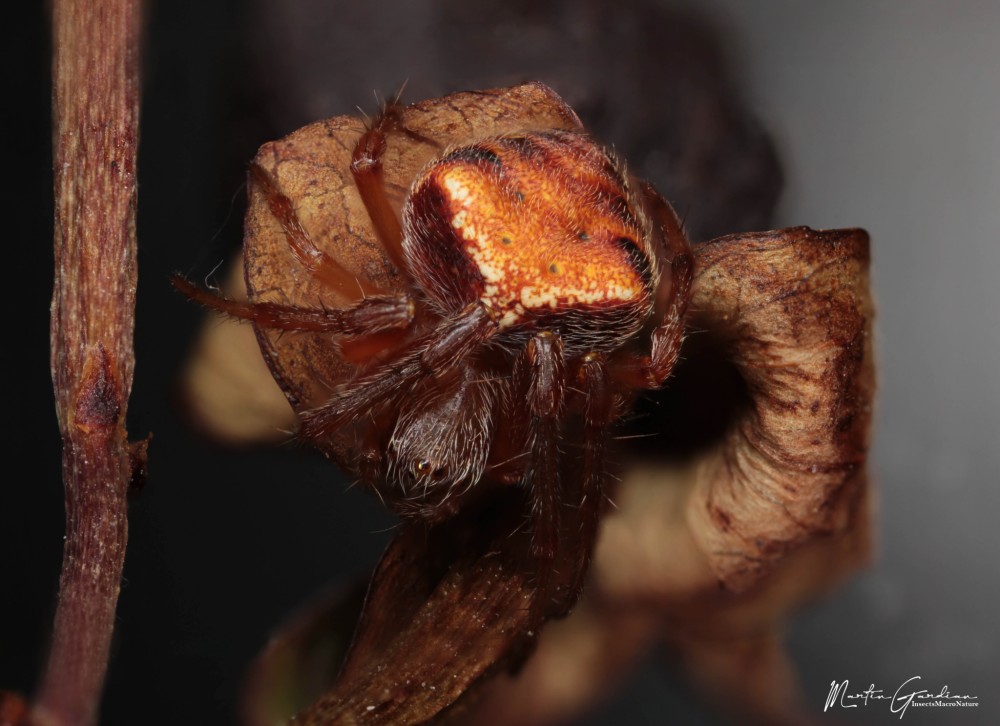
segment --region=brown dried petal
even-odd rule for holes
[[[724,337],[732,360],[749,388],[752,404],[712,457],[706,459],[697,473],[697,484],[688,508],[690,528],[719,580],[730,590],[744,590],[769,571],[786,552],[812,537],[844,531],[854,525],[857,500],[866,483],[865,461],[868,449],[874,380],[870,330],[873,316],[868,279],[868,236],[861,230],[815,231],[802,227],[780,231],[724,237],[700,247],[692,309],[697,312],[695,322]]]
[[[494,508],[484,520],[461,516],[430,532],[415,526],[405,529],[389,546],[374,575],[351,650],[334,687],[296,718],[297,723],[311,724],[350,723],[424,723],[436,717],[458,701],[478,680],[504,666],[510,667],[526,655],[535,634],[528,632],[531,625],[530,541],[525,532],[511,536],[521,518],[522,504],[516,496],[498,513]]]

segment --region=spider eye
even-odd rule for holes
[[[435,481],[440,481],[446,478],[448,472],[447,467],[440,465],[436,465],[427,459],[420,459],[415,461],[409,473],[411,478],[421,478],[428,477]]]

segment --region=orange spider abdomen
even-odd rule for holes
[[[448,312],[478,301],[491,310],[503,328],[569,315],[579,317],[594,313],[630,319],[640,318],[648,308],[654,274],[648,248],[646,222],[629,201],[623,177],[604,151],[584,136],[568,132],[551,132],[513,137],[499,137],[455,149],[428,167],[414,185],[405,211],[406,237],[404,244],[411,271],[429,297]]]

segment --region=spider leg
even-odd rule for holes
[[[528,446],[529,458],[523,481],[529,492],[531,502],[533,523],[532,551],[537,563],[536,593],[531,607],[540,621],[551,609],[553,596],[557,594],[557,577],[556,568],[559,552],[562,498],[558,461],[558,441],[566,380],[566,371],[561,339],[549,331],[541,331],[528,343],[524,359],[527,369]]]
[[[641,189],[646,206],[657,226],[658,236],[662,240],[665,257],[671,264],[671,275],[662,277],[656,293],[655,313],[661,316],[666,314],[672,302],[678,299],[687,300],[693,267],[693,254],[679,219],[673,208],[649,182],[641,182]]]
[[[405,329],[413,322],[414,312],[414,302],[404,295],[371,297],[362,300],[350,307],[342,309],[312,309],[266,302],[253,303],[234,300],[216,295],[193,284],[178,275],[172,275],[171,282],[181,293],[198,303],[235,318],[250,321],[264,328],[292,331],[324,332],[351,337],[362,336],[384,331]]]
[[[401,131],[414,140],[440,147],[435,141],[409,130],[402,124],[401,107],[397,96],[394,100],[387,102],[381,109],[358,140],[352,155],[351,171],[357,188],[377,234],[389,258],[398,271],[404,272],[408,270],[403,249],[403,232],[399,218],[389,202],[385,192],[382,160],[386,150],[388,132]]]
[[[380,405],[395,403],[409,392],[416,381],[428,375],[444,376],[463,363],[467,356],[496,331],[496,323],[488,311],[477,303],[469,306],[456,315],[442,323],[440,327],[414,341],[398,359],[380,366],[343,386],[324,404],[301,414],[301,435],[306,439],[319,440],[327,437],[355,417]]]
[[[579,503],[580,533],[579,554],[572,577],[570,593],[575,594],[581,590],[588,570],[596,539],[600,515],[605,494],[608,427],[614,415],[614,398],[610,376],[603,357],[595,353],[589,353],[582,358],[576,377],[576,385],[585,397],[584,412],[583,456]]]
[[[335,260],[317,247],[301,223],[290,199],[280,191],[273,177],[261,166],[255,163],[250,165],[250,176],[252,184],[259,188],[264,195],[271,213],[280,224],[293,255],[316,279],[349,299],[357,299],[360,291],[361,296],[377,295],[380,290],[371,283],[352,274]]]
[[[690,245],[672,208],[651,185],[643,182],[642,189],[664,245],[665,258],[670,262],[670,272],[661,276],[656,294],[654,310],[662,322],[651,333],[651,350],[648,356],[636,357],[621,361],[612,368],[616,379],[634,388],[654,389],[663,385],[677,363],[683,337],[685,319],[693,275],[694,260]]]

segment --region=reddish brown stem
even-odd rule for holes
[[[137,0],[55,0],[53,8],[53,76],[55,228],[55,275],[51,327],[51,365],[63,450],[63,471],[66,501],[66,538],[50,655],[31,718],[37,724],[93,724],[105,674],[127,538],[126,495],[132,466],[124,419],[134,368],[133,336],[136,277],[135,217],[138,104],[138,49],[139,9]]]

